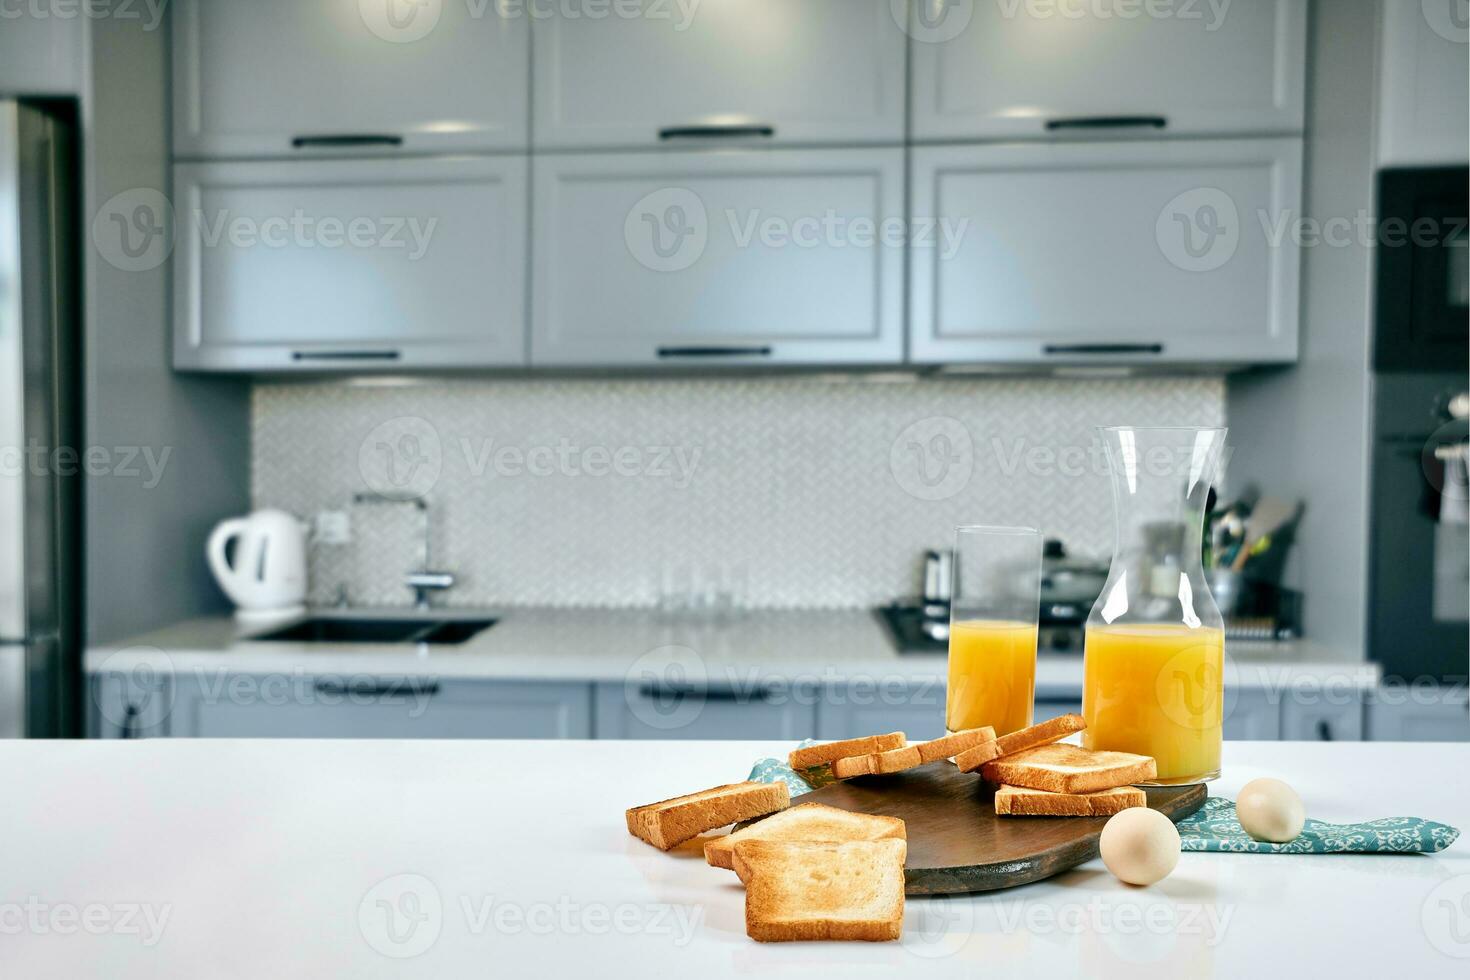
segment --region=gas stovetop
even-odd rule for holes
[[[949,624],[947,607],[912,604],[895,604],[877,609],[878,617],[884,624],[898,652],[902,654],[947,654]],[[1044,652],[1063,654],[1080,654],[1082,650],[1082,620],[1072,621],[1043,621],[1039,629],[1038,646]]]

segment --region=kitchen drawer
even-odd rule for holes
[[[903,221],[902,149],[854,150],[688,152],[538,156],[535,163],[532,363],[536,365],[602,366],[898,363],[903,355],[903,246],[864,237],[865,230]]]
[[[808,693],[780,686],[767,688],[756,685],[741,688],[661,687],[630,682],[597,684],[595,737],[602,739],[699,740],[799,740],[811,737],[816,730],[816,699]]]
[[[591,736],[591,685],[579,684],[492,682],[397,677],[203,674],[180,683],[172,710],[172,736],[251,738],[587,738]]]
[[[850,679],[847,683],[828,685],[818,710],[817,738],[824,740],[844,739],[896,731],[903,731],[910,741],[922,741],[945,735],[945,684],[931,681],[903,681],[891,678]]]
[[[1224,712],[1223,737],[1228,740],[1260,740],[1273,741],[1282,738],[1280,704],[1267,691],[1256,689],[1239,689],[1231,688],[1226,690]]]
[[[1344,699],[1314,692],[1308,697],[1297,696],[1287,691],[1281,707],[1281,739],[1286,740],[1327,741],[1361,741],[1364,735],[1364,704],[1355,696],[1343,703]]]
[[[634,4],[638,16],[609,15],[596,18],[564,5],[548,5],[534,23],[534,138],[537,149],[636,148],[678,144],[788,144],[903,142],[906,40],[889,0],[704,0],[700,3]]]
[[[917,222],[929,217],[963,231],[954,249],[911,248],[910,321],[912,359],[920,363],[1038,364],[1287,362],[1296,359],[1300,253],[1288,233],[1277,242],[1275,228],[1300,217],[1301,140],[1285,139],[1205,142],[1111,143],[924,148],[912,152],[911,208]]]
[[[447,2],[402,3],[395,0],[177,0],[172,4],[174,67],[174,152],[181,157],[311,156],[324,154],[520,150],[528,148],[530,38],[527,11],[502,4]]]
[[[188,164],[174,167],[178,238],[175,252],[174,363],[179,369],[296,371],[300,370],[523,365],[525,339],[526,161],[522,156],[468,158]]]
[[[1308,0],[1253,0],[1247,3],[1164,3],[1156,16],[1151,5],[1103,4],[926,0],[912,5],[912,127],[915,140],[1070,138],[1098,133],[1150,137],[1175,135],[1297,133],[1303,130]]]
[[[1404,741],[1463,742],[1470,741],[1470,709],[1467,705],[1466,692],[1463,685],[1458,687],[1419,686],[1384,688],[1369,704],[1366,715],[1368,739],[1376,741]]]

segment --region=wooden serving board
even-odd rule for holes
[[[1051,877],[1098,856],[1100,835],[1108,817],[997,817],[993,807],[993,790],[975,773],[961,773],[951,762],[940,761],[900,773],[837,782],[794,799],[793,804],[817,802],[845,810],[898,817],[905,820],[908,846],[906,865],[908,895],[955,894],[1003,889]],[[1208,795],[1204,784],[1187,786],[1146,788],[1149,806],[1178,821],[1200,809]]]

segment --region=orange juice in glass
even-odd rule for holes
[[[1034,685],[1038,629],[1041,538],[1035,529],[974,526],[957,528],[951,599],[946,728],[952,732],[986,726],[994,727],[999,736],[1031,725],[1034,702]]]
[[[1220,629],[1167,624],[1141,624],[1117,626],[1088,626],[1086,633],[1083,712],[1088,726],[1083,735],[1084,746],[1154,756],[1160,782],[1210,780],[1219,774],[1223,725],[1224,636]]]
[[[1115,427],[1101,430],[1114,491],[1116,539],[1108,578],[1085,627],[1083,713],[1085,747],[1149,755],[1157,761],[1156,784],[1195,783],[1220,776],[1223,727],[1225,651],[1223,621],[1204,578],[1201,558],[1203,521],[1208,492],[1223,450],[1226,431],[1221,428],[1170,427]]]

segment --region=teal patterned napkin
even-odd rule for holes
[[[1308,818],[1302,832],[1295,840],[1282,844],[1258,842],[1247,835],[1238,822],[1233,801],[1218,797],[1208,799],[1200,810],[1177,823],[1185,851],[1305,854],[1355,853],[1433,853],[1445,849],[1458,839],[1461,831],[1448,825],[1413,817],[1392,817],[1351,824],[1333,824]]]
[[[1451,826],[1419,818],[1397,817],[1343,825],[1308,819],[1301,835],[1291,842],[1280,844],[1257,842],[1243,832],[1236,817],[1234,801],[1211,796],[1199,811],[1177,823],[1184,851],[1308,854],[1345,853],[1435,853],[1456,842],[1461,831]],[[753,781],[786,783],[793,798],[834,781],[828,766],[798,774],[783,760],[768,757],[756,763],[748,778]],[[812,739],[800,744],[813,744]]]

